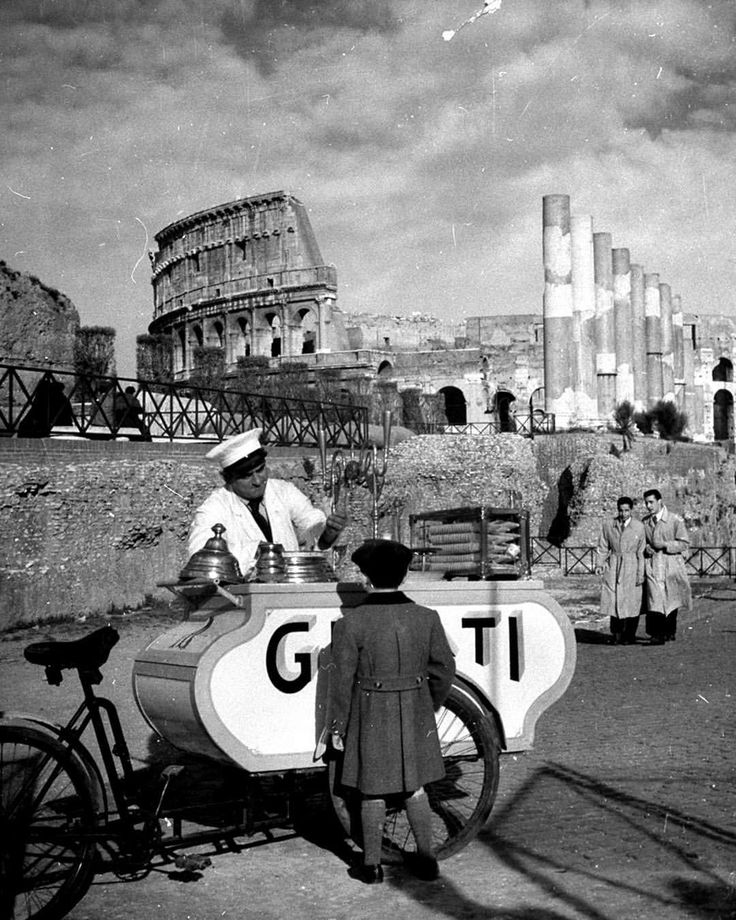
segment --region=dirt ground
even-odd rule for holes
[[[200,872],[186,872],[171,864],[157,866],[144,877],[133,880],[101,873],[82,902],[68,915],[74,920],[122,920],[132,916],[174,920],[210,920],[221,917],[260,920],[365,920],[447,918],[454,920],[599,920],[736,918],[736,789],[733,760],[736,641],[736,587],[728,581],[694,582],[694,610],[682,618],[677,642],[660,647],[607,645],[607,625],[598,616],[596,579],[548,577],[547,589],[571,615],[579,645],[576,673],[566,695],[540,718],[534,750],[502,757],[498,797],[487,828],[468,847],[442,863],[442,876],[434,883],[420,883],[398,866],[388,868],[384,885],[367,887],[347,877],[346,853],[334,833],[330,810],[319,794],[307,801],[297,835],[287,829],[279,840],[260,833],[210,852],[212,865]],[[110,617],[122,636],[105,667],[104,691],[119,707],[137,770],[181,756],[154,738],[133,703],[130,676],[135,653],[181,618],[167,609],[148,609]],[[103,622],[90,620],[26,630],[0,637],[0,708],[40,712],[50,719],[63,720],[77,695],[71,678],[57,688],[46,686],[41,669],[24,661],[23,646],[43,638],[77,638]]]

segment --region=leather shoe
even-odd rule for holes
[[[349,876],[366,884],[377,884],[382,883],[384,879],[382,865],[367,865],[363,864],[351,868],[348,872]]]

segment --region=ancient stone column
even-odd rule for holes
[[[689,418],[691,430],[696,437],[704,435],[707,426],[709,430],[709,441],[713,438],[712,420],[708,426],[705,395],[706,391],[707,367],[703,364],[702,353],[699,360],[696,352],[695,359],[694,382],[692,406]],[[707,362],[709,366],[713,362]]]
[[[674,402],[675,398],[674,373],[672,302],[671,287],[666,283],[660,283],[659,287],[660,293],[660,305],[662,342],[663,399]]]
[[[688,416],[689,422],[688,426],[692,433],[696,432],[694,414],[696,397],[695,380],[695,351],[693,345],[693,325],[685,322],[683,313],[683,373],[685,384],[683,410]]]
[[[561,428],[566,428],[575,412],[573,323],[572,276],[570,222],[570,201],[568,195],[548,195],[543,198],[543,259],[544,271],[543,324],[546,410],[555,414],[557,425]]]
[[[633,349],[634,405],[639,412],[646,408],[647,400],[647,362],[645,328],[644,271],[642,265],[631,263],[630,268],[632,319],[633,331]]]
[[[684,334],[682,304],[680,295],[673,295],[672,300],[673,355],[673,362],[675,393],[675,398],[679,408],[687,413],[684,369]]]
[[[328,328],[331,322],[332,309],[335,303],[335,296],[327,293],[317,298],[317,335],[316,350],[319,352],[327,352],[332,350],[330,346]]]
[[[630,251],[625,248],[614,248],[612,252],[616,369],[616,404],[627,401],[633,405],[634,401],[633,350],[634,346],[634,330],[631,297]]]
[[[572,215],[571,220],[573,322],[573,338],[575,345],[576,358],[575,362],[576,378],[574,382],[577,420],[584,425],[596,422],[598,417],[596,369],[595,290],[594,271],[593,222],[590,216]]]
[[[296,356],[301,354],[301,342],[299,334],[300,328],[300,321],[298,316],[293,315],[291,306],[288,300],[281,305],[282,327],[282,356]]]
[[[645,316],[647,363],[647,404],[650,409],[663,397],[661,313],[660,301],[659,278],[658,273],[648,273],[644,275],[645,293]]]
[[[599,419],[604,420],[610,417],[615,409],[616,397],[616,363],[612,255],[612,238],[610,233],[593,233],[596,307],[596,352],[597,398]]]

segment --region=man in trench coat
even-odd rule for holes
[[[610,628],[613,644],[634,644],[640,615],[645,567],[644,551],[646,544],[645,532],[642,523],[632,517],[633,500],[625,495],[617,499],[618,514],[615,519],[604,521],[598,543],[596,573],[602,575],[601,598],[601,615],[610,617]]]
[[[413,553],[406,546],[391,540],[368,540],[351,557],[371,583],[372,591],[358,607],[347,610],[333,628],[326,725],[336,750],[345,751],[339,783],[360,793],[365,863],[356,877],[369,884],[382,881],[380,858],[386,796],[401,797],[416,841],[418,858],[413,867],[419,878],[436,879],[439,870],[432,850],[431,813],[423,785],[441,779],[445,773],[434,713],[447,698],[455,672],[454,658],[437,612],[414,603],[398,589],[405,576]]]
[[[692,602],[690,584],[686,572],[684,554],[690,545],[689,536],[683,520],[680,516],[668,510],[664,504],[659,489],[650,489],[643,494],[648,514],[643,520],[647,544],[645,551],[646,601],[647,605],[646,628],[652,643],[658,645],[676,638],[678,608],[689,610]]]

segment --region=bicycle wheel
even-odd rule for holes
[[[81,762],[50,735],[32,727],[6,724],[0,727],[0,916],[18,920],[53,920],[64,916],[84,895],[90,886],[95,870],[95,842],[92,834],[97,822],[96,793]]]
[[[498,785],[500,744],[497,731],[491,717],[471,698],[454,686],[444,705],[437,714],[437,726],[445,767],[445,778],[427,785],[426,789],[433,815],[433,838],[437,857],[442,860],[463,848],[481,829],[491,812]],[[414,840],[404,808],[393,807],[390,798],[387,802],[387,816],[384,831],[384,857],[390,862],[396,855],[414,851]],[[348,791],[336,784],[338,762],[334,759],[330,764],[330,790],[333,807],[345,831],[360,845],[359,804]]]

